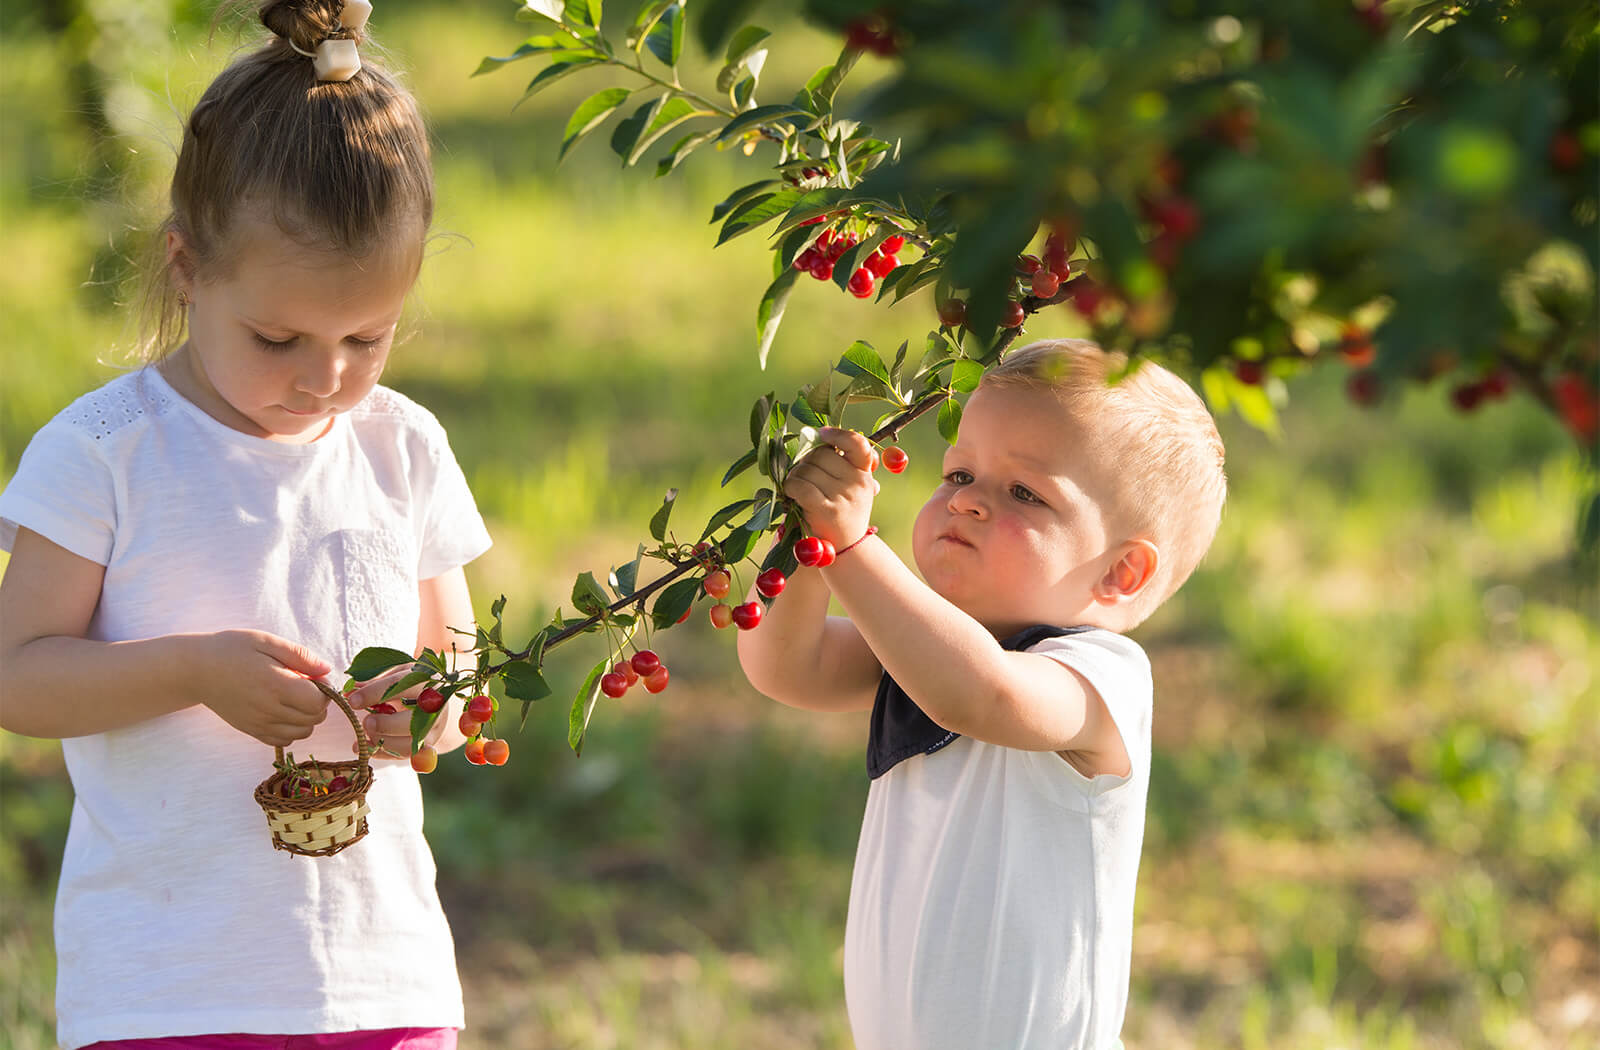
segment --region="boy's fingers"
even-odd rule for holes
[[[818,437],[821,442],[834,448],[853,468],[863,471],[869,471],[873,468],[874,449],[866,437],[858,432],[840,428],[826,427],[818,430]]]

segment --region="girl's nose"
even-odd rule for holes
[[[300,391],[321,398],[330,397],[341,389],[343,375],[347,366],[345,356],[338,352],[332,353],[318,352],[309,356],[298,374],[296,385]]]
[[[987,518],[987,506],[974,484],[954,488],[949,496],[948,506],[951,512],[957,514],[968,514],[981,519]]]

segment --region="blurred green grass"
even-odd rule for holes
[[[1350,408],[1335,367],[1295,386],[1280,441],[1223,420],[1234,490],[1216,546],[1195,578],[1139,634],[1158,670],[1157,738],[1126,1043],[1141,1048],[1574,1048],[1600,1046],[1600,692],[1595,590],[1571,550],[1582,468],[1565,435],[1523,397],[1461,417],[1431,388],[1405,390],[1375,413]],[[754,360],[754,308],[770,264],[754,238],[712,251],[711,204],[760,172],[736,155],[699,154],[667,180],[620,170],[598,134],[556,169],[554,148],[570,105],[601,85],[574,77],[513,111],[531,68],[468,79],[482,55],[509,53],[525,31],[504,10],[388,4],[377,27],[410,74],[437,133],[441,212],[407,340],[387,378],[443,418],[497,543],[468,573],[480,612],[504,592],[509,631],[530,634],[581,572],[629,559],[666,487],[683,490],[675,520],[690,524],[731,498],[716,482],[741,449],[750,401],[814,378],[857,336],[885,348],[922,337],[933,316],[925,296],[880,310],[809,282],[798,291],[766,372]],[[602,706],[581,761],[565,749],[565,701],[597,651],[576,643],[552,658],[558,696],[536,707],[506,769],[484,771],[450,760],[428,781],[429,827],[469,995],[465,1047],[849,1047],[839,960],[851,859],[865,787],[860,717],[807,718],[757,698],[739,677],[729,641],[699,620],[660,639],[675,673],[667,693]],[[110,200],[88,200],[87,145],[61,78],[61,45],[12,8],[0,37],[0,223],[17,264],[0,269],[3,348],[0,468],[8,475],[31,433],[70,399],[111,375],[132,333],[111,301],[137,239],[129,217],[151,220],[178,120],[233,44],[188,25],[118,59],[129,171]],[[0,1029],[19,1050],[52,1045],[50,908],[71,796],[56,744],[0,735]],[[878,516],[888,540],[904,545],[913,513],[936,476],[940,439],[924,426],[907,437],[912,469],[886,484]],[[808,33],[768,63],[767,84],[790,82],[830,58],[833,43]],[[1066,315],[1036,318],[1029,336],[1074,334]]]

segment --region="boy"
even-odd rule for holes
[[[1009,353],[971,396],[939,487],[917,517],[912,542],[921,580],[870,530],[875,452],[860,434],[829,428],[788,476],[784,492],[800,504],[811,533],[835,544],[839,555],[826,569],[797,572],[758,629],[739,635],[740,663],[754,688],[792,707],[834,711],[873,708],[867,760],[871,782],[850,894],[844,960],[847,1007],[858,1050],[1105,1050],[1117,1045],[1127,999],[1134,895],[1149,772],[1151,687],[1148,659],[1123,633],[1140,623],[1186,579],[1214,537],[1225,494],[1222,442],[1201,400],[1179,378],[1149,362],[1119,381],[1127,360],[1081,340],[1040,342]],[[849,618],[826,616],[831,593]]]

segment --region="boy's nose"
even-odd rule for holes
[[[948,506],[951,512],[957,514],[966,514],[982,519],[987,517],[987,507],[980,495],[975,491],[975,486],[968,485],[956,488],[952,492],[948,502]]]

